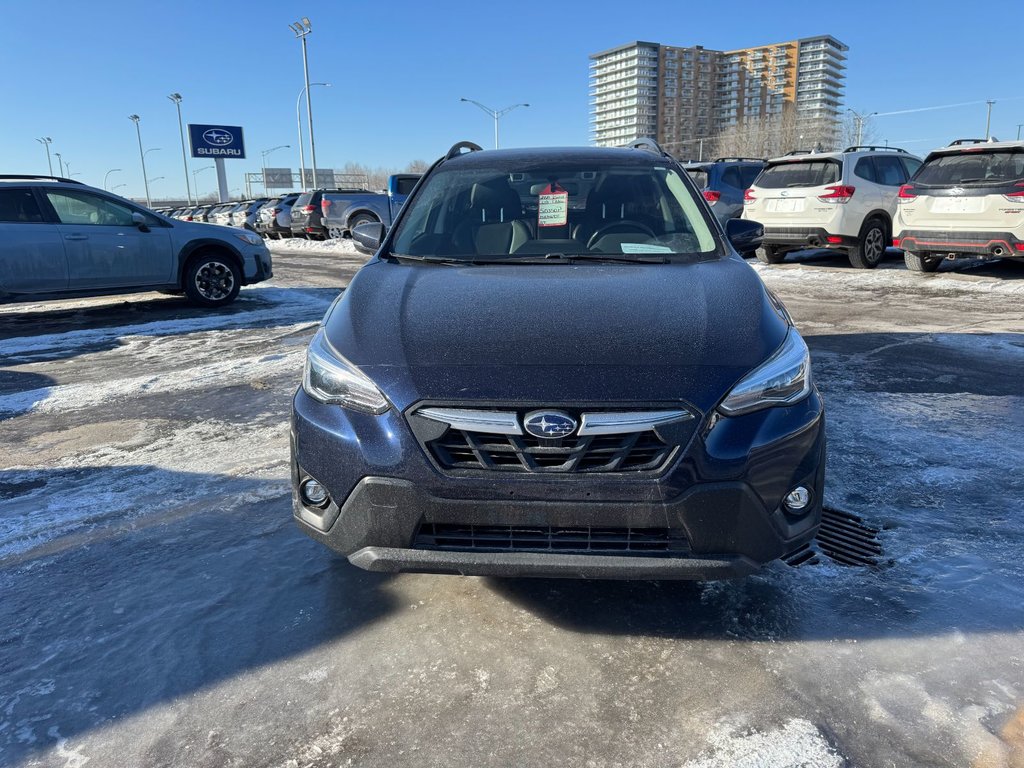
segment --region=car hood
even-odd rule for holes
[[[782,344],[788,325],[768,300],[765,288],[753,270],[738,258],[683,264],[576,264],[461,266],[372,262],[359,272],[325,322],[325,336],[335,349],[371,377],[399,409],[421,400],[538,404],[687,402],[703,411],[712,408],[744,374],[765,360]]]

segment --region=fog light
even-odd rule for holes
[[[328,491],[319,482],[314,479],[308,479],[300,486],[300,492],[304,502],[312,506],[319,507],[325,504],[329,500]]]
[[[805,509],[811,501],[811,492],[805,487],[799,486],[790,491],[786,496],[784,500],[785,506],[791,510],[798,511]]]

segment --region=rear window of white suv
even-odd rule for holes
[[[1001,151],[975,151],[938,155],[928,159],[915,176],[914,183],[937,186],[968,184],[1000,184],[1017,181],[1024,178],[1024,151],[1016,150],[1005,150]]]
[[[797,187],[814,187],[838,183],[842,175],[842,166],[839,161],[832,159],[785,161],[768,165],[755,182],[758,187],[771,189]]]

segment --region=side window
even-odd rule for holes
[[[908,178],[912,177],[922,165],[922,161],[915,158],[907,157],[901,157],[900,159],[905,167]]]
[[[743,166],[740,171],[742,183],[741,189],[745,189],[749,188],[760,173],[762,169],[762,166],[751,165],[747,166]]]
[[[85,225],[134,226],[132,219],[133,210],[107,199],[85,192],[62,189],[58,190],[47,190],[46,195],[56,211],[60,222],[66,224]]]
[[[30,189],[0,189],[0,223],[43,223],[43,217],[33,193]]]
[[[409,195],[419,180],[418,178],[401,178],[397,180],[397,194],[402,195]]]
[[[854,169],[854,174],[859,177],[872,182],[876,182],[875,168],[871,157],[862,157],[857,162]]]
[[[737,189],[745,189],[740,172],[739,167],[735,166],[730,166],[723,171],[722,178],[722,183]]]
[[[876,156],[874,160],[876,171],[877,183],[888,186],[898,186],[902,184],[906,181],[905,170],[898,156]]]

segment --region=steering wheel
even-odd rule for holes
[[[604,225],[598,228],[590,237],[587,242],[587,250],[591,249],[602,237],[618,229],[623,229],[629,232],[645,234],[653,238],[657,236],[651,228],[641,222],[633,220],[619,220]]]

